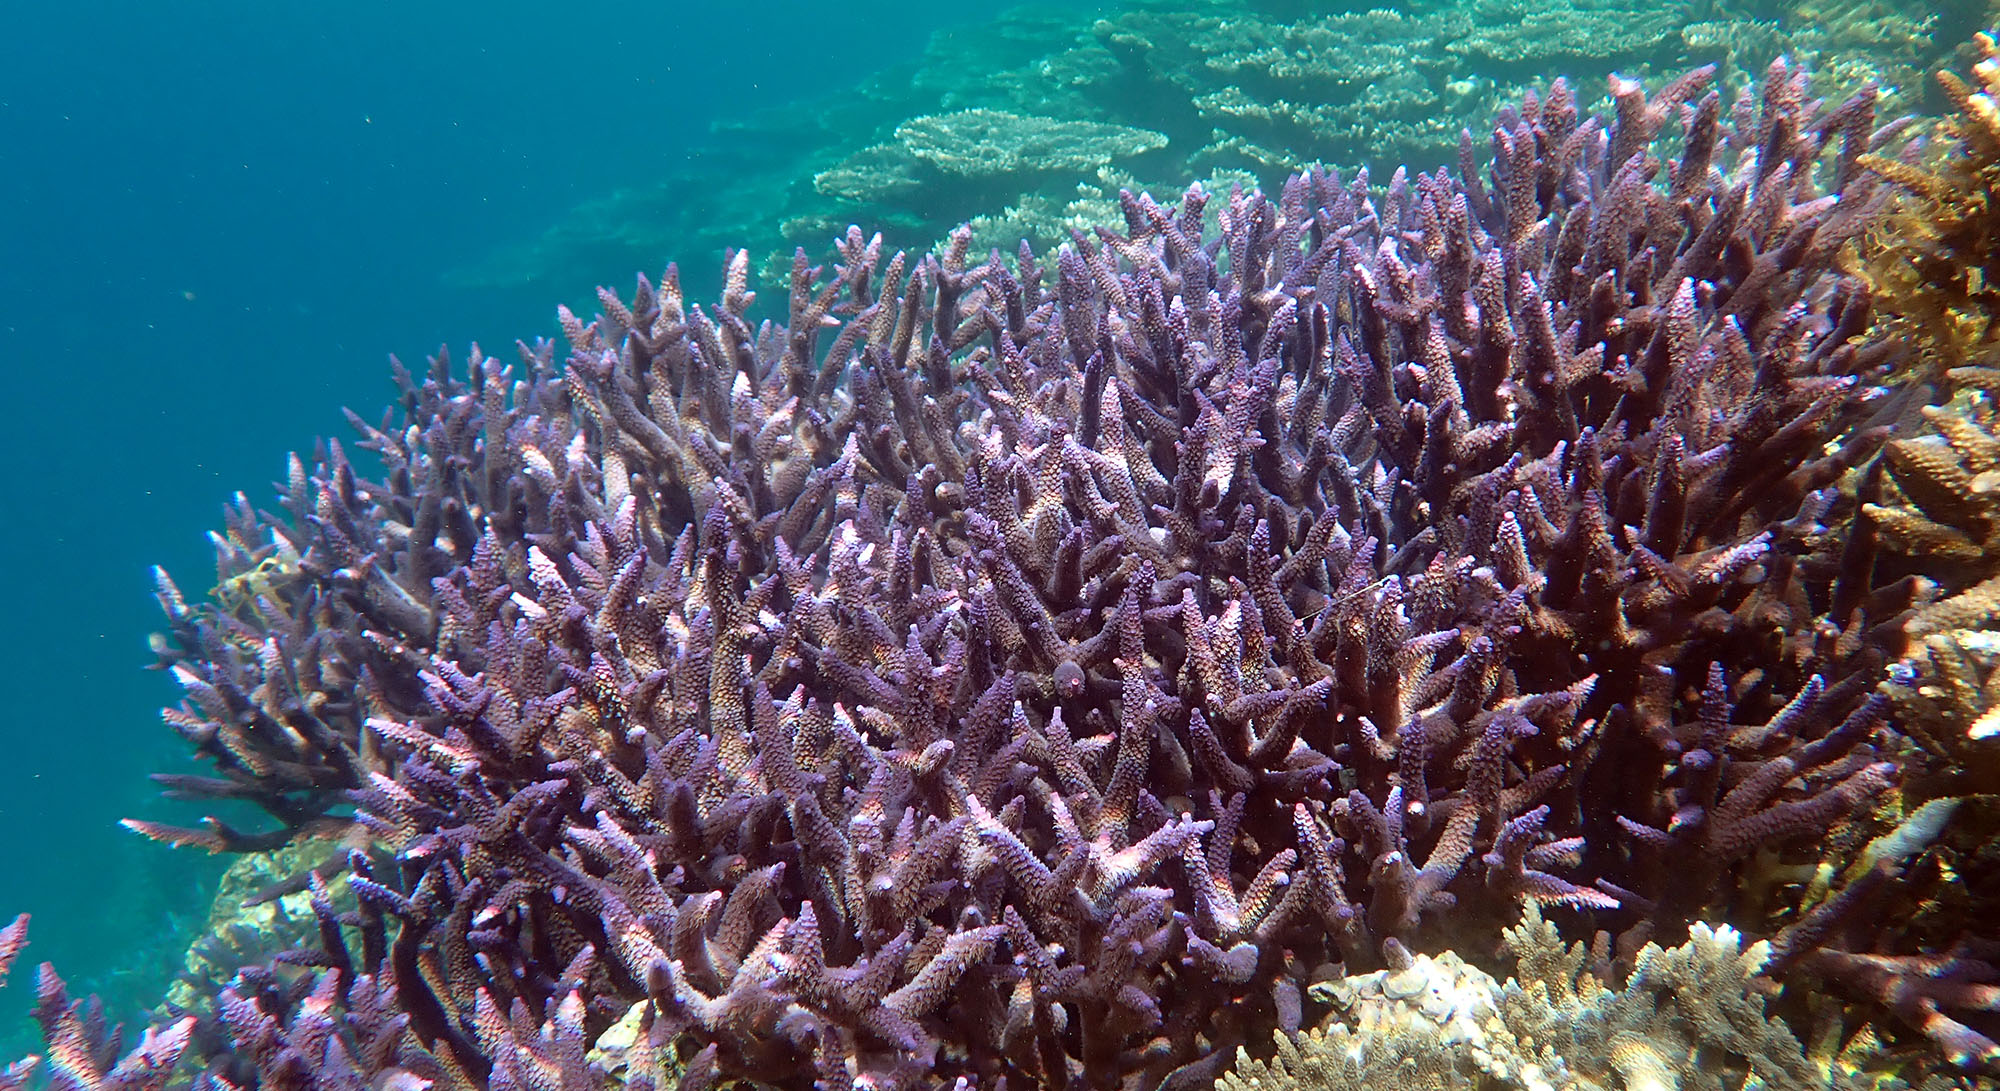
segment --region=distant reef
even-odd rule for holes
[[[717,123],[706,140],[663,160],[652,174],[575,206],[536,237],[507,242],[451,274],[467,286],[530,285],[564,293],[597,282],[605,268],[650,267],[668,259],[716,261],[726,248],[745,247],[764,276],[782,279],[795,246],[815,251],[850,224],[873,225],[893,247],[930,250],[961,222],[974,226],[973,251],[1053,246],[1098,223],[1117,221],[1120,189],[1175,192],[1197,178],[1218,194],[1239,183],[1274,190],[1301,163],[1429,170],[1458,162],[1461,131],[1480,137],[1496,109],[1560,74],[1587,103],[1601,103],[1611,75],[1648,79],[1713,62],[1725,87],[1756,81],[1765,61],[1781,54],[1816,71],[1821,93],[1838,98],[1873,80],[1887,113],[1940,105],[1925,75],[1994,16],[1986,0],[1955,0],[1934,6],[1855,0],[1779,5],[1752,0],[1423,0],[1397,7],[1141,1],[1091,19],[1067,7],[1022,6],[935,38],[920,58],[812,99]]]

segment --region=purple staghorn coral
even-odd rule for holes
[[[95,996],[83,1001],[71,1001],[64,982],[46,962],[38,969],[36,1018],[47,1044],[47,1056],[30,1056],[0,1069],[0,1091],[25,1091],[43,1085],[61,1091],[163,1091],[189,1043],[199,1020],[189,1015],[162,1027],[148,1028],[131,1050],[122,1052],[122,1029],[108,1025],[102,1004]],[[26,945],[29,916],[24,913],[0,930],[0,984],[4,984],[12,965]]]
[[[1808,846],[1896,779],[1878,679],[1923,583],[1874,579],[1871,538],[1836,485],[1876,451],[1894,345],[1867,341],[1868,295],[1837,263],[1888,196],[1856,157],[1884,146],[1867,92],[1829,109],[1784,64],[1731,104],[1697,71],[1652,95],[1618,82],[1612,120],[1582,119],[1563,83],[1498,120],[1491,173],[1399,174],[1384,189],[1313,167],[1268,196],[1125,197],[1125,222],[1045,255],[970,262],[965,231],[934,257],[892,256],[852,229],[829,270],[796,258],[784,321],[757,321],[740,253],[715,307],[689,306],[672,271],[586,322],[564,310],[565,359],[549,344],[398,375],[401,413],[360,428],[376,477],[328,442],[310,467],[294,458],[276,510],[232,509],[214,605],[189,604],[163,575],[164,658],[188,692],[168,718],[219,771],[167,780],[173,793],[253,801],[278,821],[268,833],[133,825],[158,838],[234,851],[319,833],[353,838],[357,914],[323,909],[318,978],[255,972],[224,1001],[236,1082],[311,1069],[466,1086],[562,1086],[588,1068],[583,1043],[643,1000],[648,1085],[672,1042],[687,1045],[685,1087],[745,1076],[782,1087],[1203,1087],[1235,1053],[1321,1014],[1309,984],[1443,947],[1489,952],[1524,901],[1572,907],[1628,951],[1704,917],[1771,929],[1734,897],[1752,851]]]

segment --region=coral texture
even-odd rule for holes
[[[650,998],[634,1080],[662,1079],[675,1041],[689,1044],[683,1087],[743,1076],[783,1087],[1188,1087],[1323,1012],[1311,982],[1399,963],[1405,950],[1490,950],[1525,901],[1585,912],[1626,960],[1708,918],[1768,933],[1787,904],[1739,897],[1754,862],[1801,853],[1897,778],[1879,679],[1925,584],[1875,578],[1872,537],[1840,537],[1841,479],[1882,446],[1874,415],[1897,346],[1868,339],[1868,295],[1835,261],[1888,196],[1858,158],[1878,144],[1869,92],[1828,108],[1782,62],[1731,108],[1699,70],[1655,92],[1616,81],[1613,118],[1583,118],[1562,82],[1498,119],[1490,174],[1395,175],[1384,189],[1311,168],[1278,194],[1123,196],[1124,221],[1048,254],[968,261],[968,233],[918,259],[850,230],[830,271],[796,258],[783,321],[758,321],[739,252],[715,307],[689,306],[672,271],[586,321],[562,311],[566,342],[399,375],[400,413],[358,429],[381,471],[371,478],[335,442],[292,464],[275,509],[232,509],[214,604],[189,603],[162,575],[163,657],[188,692],[169,720],[218,770],[169,790],[261,805],[271,829],[135,827],[169,841],[240,850],[322,833],[350,838],[356,911],[338,914],[315,876],[319,973],[253,967],[222,998],[234,1081],[298,1069],[449,1085],[548,1086],[588,1067],[588,1039]]]
[[[1896,208],[1867,239],[1858,266],[1878,306],[1878,334],[1911,345],[1909,385],[1940,402],[1905,414],[1905,434],[1886,445],[1878,469],[1854,483],[1862,504],[1854,533],[1880,539],[1883,571],[1912,571],[1937,584],[1936,597],[1904,622],[1913,647],[1882,688],[1894,698],[1897,727],[1927,754],[1882,819],[1901,818],[1854,859],[1831,853],[1806,896],[1810,908],[1785,930],[1804,944],[1780,936],[1778,959],[1833,986],[1828,992],[1887,1009],[1950,1059],[1991,1068],[2000,1062],[2000,937],[1990,908],[2000,876],[1994,793],[2000,784],[2000,640],[1995,634],[2000,606],[2000,442],[1996,435],[1996,296],[1992,286],[2000,224],[1991,189],[2000,171],[2000,46],[1980,34],[1969,81],[1945,71],[1938,80],[1952,106],[1935,141],[1912,141],[1898,154],[1862,158],[1902,190]]]
[[[1755,978],[1769,956],[1768,943],[1745,944],[1733,930],[1695,924],[1686,943],[1670,950],[1647,944],[1621,988],[1610,988],[1590,972],[1590,955],[1581,943],[1567,946],[1531,904],[1525,921],[1505,934],[1517,974],[1502,984],[1448,952],[1438,959],[1418,955],[1399,970],[1346,978],[1327,987],[1337,998],[1337,1013],[1328,1026],[1293,1038],[1278,1036],[1276,1056],[1264,1063],[1240,1053],[1237,1068],[1218,1083],[1218,1091],[1365,1091],[1387,1087],[1443,1090],[1470,1086],[1569,1091],[1713,1091],[1748,1086],[1794,1091],[1843,1087],[1842,1073],[1809,1062],[1799,1042],[1782,1022],[1767,1015]]]

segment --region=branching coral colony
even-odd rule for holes
[[[1047,254],[969,261],[964,234],[934,257],[891,256],[853,229],[829,271],[796,259],[785,321],[754,323],[741,254],[715,307],[689,306],[672,271],[586,321],[562,312],[567,344],[403,373],[400,412],[358,430],[383,470],[371,481],[336,442],[292,466],[276,509],[231,511],[214,604],[192,604],[162,576],[163,656],[188,693],[169,719],[217,769],[214,778],[166,777],[171,792],[262,805],[272,829],[135,827],[176,843],[239,851],[321,833],[354,838],[347,914],[314,883],[323,947],[242,971],[195,1042],[213,1086],[578,1087],[600,1078],[588,1043],[640,1005],[621,1078],[629,1087],[751,1078],[779,1087],[1193,1088],[1330,1011],[1333,983],[1448,949],[1484,962],[1528,903],[1601,940],[1589,957],[1605,975],[1654,964],[1701,919],[1769,940],[1767,973],[1872,956],[1826,945],[1935,830],[1916,824],[1805,914],[1783,869],[1819,859],[1823,836],[1886,799],[1912,762],[1878,689],[1930,584],[1875,574],[1876,535],[1854,490],[1902,406],[1897,340],[1871,338],[1869,294],[1836,260],[1892,195],[1860,157],[1894,150],[1900,126],[1876,128],[1871,93],[1824,105],[1783,62],[1732,102],[1700,70],[1654,92],[1614,82],[1612,119],[1584,119],[1561,81],[1498,119],[1489,173],[1397,174],[1385,188],[1311,167],[1280,193],[1124,198],[1125,222]],[[1974,1027],[1922,1025],[1968,1064],[1993,1054]]]

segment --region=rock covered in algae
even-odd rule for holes
[[[205,1010],[212,1006],[212,998],[244,967],[263,962],[279,952],[296,947],[315,934],[318,925],[311,901],[319,895],[341,910],[351,909],[353,899],[343,861],[345,847],[330,841],[306,840],[282,849],[244,854],[233,863],[218,885],[205,930],[188,946],[182,972],[165,997],[170,1007],[185,1010]],[[306,878],[316,871],[326,877],[317,893]]]
[[[603,1074],[602,1091],[635,1087],[663,1087],[679,1084],[688,1072],[669,1042],[655,1042],[651,1000],[630,1006],[620,1018],[600,1033],[590,1047],[586,1059],[592,1070]],[[738,1084],[747,1089],[750,1084]]]

